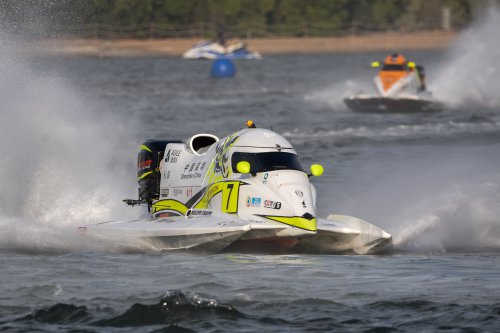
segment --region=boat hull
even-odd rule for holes
[[[443,110],[443,105],[438,102],[430,100],[418,98],[407,98],[403,97],[399,98],[377,97],[366,97],[354,96],[343,99],[348,108],[355,112],[374,113],[409,113],[432,112],[437,112]]]
[[[250,60],[255,59],[263,59],[259,52],[251,52],[245,47],[241,44],[235,44],[225,47],[216,42],[201,41],[201,42],[197,44],[188,50],[183,54],[183,59],[205,59],[209,60],[222,59],[246,59]]]
[[[223,251],[253,253],[305,253],[328,254],[343,253],[347,252],[361,254],[376,253],[390,248],[392,244],[391,235],[379,228],[357,218],[340,215],[332,215],[325,219],[318,219],[318,232],[313,232],[271,221],[247,221],[228,214],[214,217],[190,219],[183,217],[157,218],[141,220],[108,222],[85,226],[78,229],[80,233],[99,237],[105,239],[112,238],[116,241],[122,239],[126,242],[133,238],[144,240],[157,250],[162,251],[190,251],[216,253]]]

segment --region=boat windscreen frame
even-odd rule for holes
[[[281,170],[293,170],[302,172],[306,172],[299,159],[297,154],[286,152],[260,152],[256,153],[252,152],[241,152],[237,151],[232,153],[231,158],[231,164],[233,173],[239,173],[237,170],[237,164],[242,161],[250,162],[250,173],[255,174],[263,172],[267,172]]]
[[[391,71],[389,72],[395,71],[406,72],[407,70],[406,66],[401,64],[384,64],[382,68],[381,67],[381,71]]]

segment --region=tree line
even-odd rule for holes
[[[476,12],[490,5],[492,1],[482,0],[277,0],[50,0],[2,0],[0,4],[0,18],[2,29],[11,32],[56,35],[80,35],[93,27],[105,27],[119,31],[143,29],[145,38],[160,29],[179,32],[188,31],[200,37],[213,37],[217,28],[223,27],[230,37],[248,37],[249,30],[253,37],[262,37],[278,34],[284,36],[325,36],[338,34],[346,29],[355,34],[370,31],[412,31],[448,29],[459,29],[470,23]]]

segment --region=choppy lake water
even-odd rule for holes
[[[386,54],[266,56],[262,61],[238,61],[235,79],[218,80],[209,78],[210,62],[173,58],[99,59],[91,58],[2,58],[0,93],[2,107],[0,176],[3,184],[0,199],[0,329],[6,331],[139,332],[300,332],[323,331],[350,332],[414,332],[418,331],[497,332],[500,326],[500,105],[494,80],[474,96],[458,78],[443,84],[446,68],[452,61],[448,52],[413,52],[406,55],[426,65],[430,90],[449,104],[451,108],[435,114],[359,114],[348,111],[341,101],[347,94],[370,90],[372,73],[368,64]],[[360,217],[387,230],[394,235],[395,248],[390,254],[379,256],[254,255],[231,253],[209,255],[160,253],[144,244],[92,244],[76,234],[78,224],[117,219],[130,219],[145,214],[137,208],[124,207],[120,199],[136,195],[135,162],[138,146],[147,138],[185,139],[198,132],[212,133],[222,137],[242,127],[249,118],[260,127],[272,128],[293,143],[304,165],[321,162],[326,169],[323,177],[314,180],[318,191],[318,212],[323,217],[334,212]]]

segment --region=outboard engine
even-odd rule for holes
[[[160,178],[160,174],[159,169],[160,163],[163,158],[165,150],[167,144],[172,143],[182,143],[182,141],[176,140],[147,140],[141,145],[141,149],[138,155],[137,174],[138,186],[139,184],[138,193],[138,198],[140,202],[147,202],[149,207],[152,201],[159,198]]]

